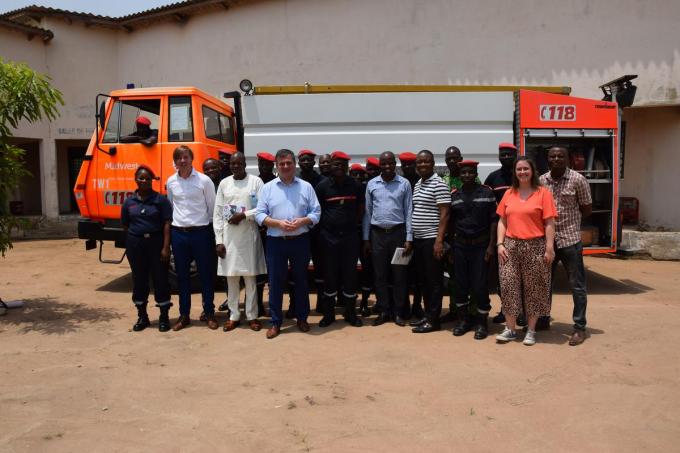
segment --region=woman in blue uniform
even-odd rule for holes
[[[170,256],[170,226],[172,219],[172,208],[167,198],[152,189],[152,181],[156,178],[152,170],[145,166],[141,166],[135,171],[136,192],[124,202],[121,211],[121,222],[127,234],[126,243],[126,254],[131,268],[133,279],[133,289],[132,300],[138,310],[138,318],[133,327],[133,331],[140,331],[150,326],[147,310],[149,291],[149,275],[153,281],[156,305],[160,308],[159,331],[164,332],[170,330],[170,325],[168,313],[171,306],[168,278],[168,264]]]

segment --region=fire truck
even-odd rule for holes
[[[547,148],[552,145],[567,145],[571,151],[571,168],[587,177],[593,196],[593,215],[583,223],[584,254],[615,252],[618,238],[619,110],[616,102],[571,97],[569,87],[387,85],[383,86],[315,86],[311,85],[255,87],[245,79],[238,91],[226,92],[220,100],[196,88],[143,88],[119,90],[96,97],[96,127],[73,191],[82,216],[77,231],[88,249],[99,249],[99,261],[119,263],[124,259],[109,260],[102,257],[103,244],[108,241],[123,249],[125,236],[120,223],[120,206],[135,191],[134,172],[142,163],[152,168],[160,178],[152,184],[156,192],[165,193],[165,181],[175,172],[171,154],[178,145],[187,145],[195,152],[194,166],[199,170],[206,157],[219,158],[221,152],[244,151],[250,172],[256,168],[256,152],[265,151],[312,149],[319,155],[342,149],[360,163],[387,150],[398,152],[428,149],[434,153],[438,171],[444,171],[444,150],[452,145],[459,146],[465,158],[480,161],[479,171],[481,179],[498,167],[498,143],[513,141],[523,155],[532,156],[541,172],[547,171]],[[156,144],[127,143],[122,138],[133,133],[135,118],[147,116],[157,137]]]

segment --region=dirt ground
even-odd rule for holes
[[[289,322],[275,341],[242,327],[232,332],[212,331],[198,322],[182,332],[159,333],[154,327],[138,334],[130,330],[137,316],[130,300],[131,280],[127,265],[104,265],[77,240],[19,242],[0,264],[0,295],[4,300],[23,299],[26,305],[0,318],[0,452],[252,451],[275,450],[288,452],[329,451],[675,451],[680,440],[680,328],[680,263],[587,258],[589,285],[589,338],[581,347],[568,347],[572,304],[562,275],[557,281],[552,330],[539,333],[537,346],[497,345],[492,337],[478,342],[470,335],[454,338],[449,329],[421,336],[394,325],[354,328],[339,322],[325,331],[317,328],[318,316],[311,317],[312,331],[303,335]],[[196,293],[192,315],[197,317],[201,306]],[[493,295],[494,313],[500,303]]]

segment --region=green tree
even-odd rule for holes
[[[10,143],[13,131],[23,121],[34,123],[43,120],[54,120],[58,115],[57,106],[64,104],[61,93],[50,86],[49,77],[35,72],[25,64],[4,61],[0,58],[0,254],[4,257],[6,252],[13,246],[10,235],[11,230],[21,225],[20,220],[11,215],[8,209],[8,203],[11,192],[16,188],[22,178],[31,175],[24,167],[24,151]]]

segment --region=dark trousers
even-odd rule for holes
[[[149,282],[149,276],[153,282],[155,302],[159,306],[170,305],[170,290],[168,280],[168,265],[159,259],[163,244],[163,233],[157,233],[148,238],[128,234],[126,240],[126,255],[132,272],[133,284],[132,302],[136,305],[143,305],[147,303],[150,291]]]
[[[587,301],[586,278],[585,269],[583,259],[583,251],[582,242],[563,248],[555,248],[556,255],[552,268],[553,275],[557,268],[558,261],[561,261],[568,275],[569,282],[572,292],[573,302],[574,306],[573,311],[573,316],[574,328],[578,330],[585,330],[586,326],[586,315]],[[551,298],[552,296],[552,287],[551,289]]]
[[[386,231],[373,227],[371,229],[371,242],[374,273],[374,281],[377,304],[384,314],[392,316],[402,314],[407,302],[407,266],[401,265],[392,265],[391,260],[397,247],[403,247],[406,240],[406,230],[404,225]],[[393,286],[392,302],[390,298],[390,276]]]
[[[320,249],[324,258],[324,287],[323,296],[328,302],[324,304],[323,313],[330,316],[334,315],[334,305],[327,300],[334,300],[336,296],[343,297],[347,302],[345,306],[349,309],[354,306],[357,295],[357,274],[356,267],[359,253],[359,236],[357,231],[343,234],[333,233],[321,234]]]
[[[288,263],[290,262],[291,270],[295,286],[295,302],[294,306],[295,314],[298,321],[306,320],[309,313],[309,292],[307,278],[307,269],[310,258],[310,241],[308,233],[291,239],[286,239],[269,236],[267,240],[266,255],[269,283],[269,305],[272,324],[279,327],[283,321],[282,302],[284,289],[286,285],[288,273]]]
[[[179,306],[181,315],[189,316],[191,307],[191,286],[190,265],[192,260],[196,262],[201,286],[203,309],[206,315],[214,315],[214,283],[215,269],[213,268],[215,251],[213,234],[210,227],[206,226],[188,231],[183,231],[175,228],[171,228],[171,241],[179,289]]]
[[[488,314],[491,308],[488,287],[488,264],[484,259],[486,249],[488,244],[474,245],[463,245],[455,242],[453,247],[454,265],[454,272],[456,285],[455,304],[458,309],[468,306],[470,299],[476,302],[478,314]]]
[[[414,239],[414,256],[412,261],[414,261],[418,279],[418,285],[424,301],[425,309],[425,315],[430,323],[434,324],[438,324],[442,308],[443,288],[443,278],[444,262],[435,258],[433,253],[435,238],[429,239]]]
[[[371,254],[364,254],[363,249],[362,243],[363,242],[359,241],[359,255],[362,267],[360,278],[361,291],[367,295],[364,297],[368,297],[368,293],[373,289],[374,273],[373,267],[372,258]]]

